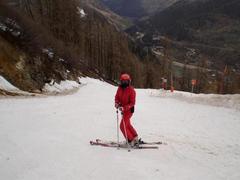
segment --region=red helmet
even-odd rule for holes
[[[121,82],[123,80],[127,80],[131,81],[130,75],[126,74],[122,74],[120,78]]]

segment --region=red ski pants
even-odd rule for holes
[[[129,111],[125,112],[124,113],[120,124],[120,128],[125,138],[129,140],[130,141],[131,141],[137,136],[137,132],[136,131],[131,124],[130,119],[132,117],[132,113]],[[126,126],[126,130],[125,129],[124,125]],[[126,133],[124,132],[126,131]]]

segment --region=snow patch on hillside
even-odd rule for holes
[[[76,89],[80,87],[80,84],[75,81],[72,81],[68,80],[62,81],[59,83],[54,82],[54,80],[53,80],[49,83],[45,84],[44,89],[43,87],[43,92],[46,93],[57,93],[55,94],[61,93],[68,92]]]
[[[10,91],[21,91],[16,87],[14,86],[4,78],[5,77],[0,76],[0,88],[1,90]]]
[[[0,76],[0,93],[1,91],[0,96],[2,93],[5,97],[6,95],[15,96],[34,96],[37,94],[26,92],[27,91],[23,91],[13,85],[4,78],[5,77]]]
[[[7,26],[6,26],[0,22],[0,30],[5,31],[7,31]]]
[[[83,9],[79,7],[77,7],[77,13],[81,16],[79,17],[83,18],[87,15],[84,10],[85,9]]]
[[[52,59],[54,57],[54,53],[52,49],[51,49],[46,48],[42,49],[42,52],[47,55],[48,55],[48,57]]]
[[[8,32],[12,34],[13,36],[17,37],[21,35],[21,29],[19,25],[17,24],[15,20],[8,18],[4,20],[0,17],[0,20],[3,22],[0,22],[0,31]]]
[[[100,85],[106,87],[115,87],[110,84],[102,80],[90,78],[88,77],[81,77],[80,76],[79,81],[82,85],[95,84]]]
[[[5,77],[0,76],[0,91],[2,91],[1,95],[2,93],[3,95],[18,96],[35,96],[38,94],[32,93],[28,93],[30,92],[23,91],[13,85],[4,78]]]

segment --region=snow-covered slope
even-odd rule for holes
[[[161,140],[169,144],[160,146],[159,150],[134,150],[130,153],[125,150],[121,150],[89,146],[89,140],[99,138],[110,140],[116,140],[116,115],[113,101],[116,88],[104,82],[97,80],[86,78],[81,80],[84,84],[76,94],[72,95],[43,98],[11,99],[0,99],[0,178],[6,180],[30,180],[37,179],[52,180],[109,179],[122,180],[128,179],[157,180],[161,179],[168,180],[184,180],[188,179],[201,180],[217,180],[221,179],[236,180],[240,179],[240,110],[186,102],[170,97],[152,96],[151,90],[137,90],[137,101],[136,112],[132,119],[134,125],[143,139],[151,141]]]

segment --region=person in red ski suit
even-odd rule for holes
[[[115,98],[115,107],[120,109],[122,112],[122,119],[120,125],[120,127],[121,131],[128,142],[134,142],[138,141],[138,135],[136,131],[131,124],[130,119],[132,116],[134,112],[134,108],[135,104],[136,93],[134,89],[130,84],[131,80],[130,76],[127,74],[122,74],[120,78],[121,83],[120,84],[116,93]],[[126,127],[123,126],[125,125]],[[126,134],[125,132],[126,130]]]

